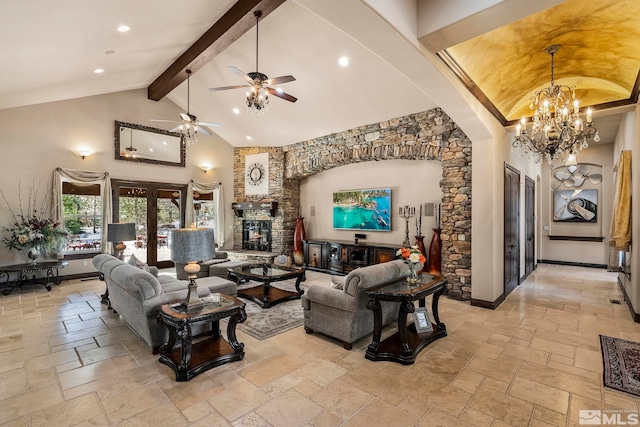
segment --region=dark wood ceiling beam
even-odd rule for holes
[[[262,11],[262,20],[286,0],[239,0],[208,30],[154,81],[148,88],[148,98],[157,102],[183,82],[188,77],[184,71],[188,68],[194,73],[201,68],[248,31],[255,26],[256,20],[252,13],[256,10]]]

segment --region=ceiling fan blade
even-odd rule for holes
[[[289,82],[297,80],[293,77],[294,76],[288,75],[286,76],[282,76],[268,79],[264,82],[268,85],[275,85]]]
[[[199,123],[196,127],[197,132],[199,132],[206,135],[212,135],[213,132],[206,127]]]
[[[170,130],[170,132],[181,132],[182,128],[181,130],[181,126],[182,125],[178,126]]]
[[[296,102],[297,98],[293,96],[283,92],[281,92],[269,87],[265,88],[267,89],[268,93],[275,96],[288,101],[292,102]]]
[[[233,72],[239,75],[249,82],[249,83],[254,84],[254,80],[245,73],[237,68],[233,66],[228,66],[229,69]]]
[[[173,120],[155,119],[149,119],[149,121],[158,122],[176,123],[180,123],[180,122]]]
[[[237,85],[233,86],[229,86],[221,87],[209,88],[210,91],[216,91],[232,89],[240,88],[251,87],[251,85]]]
[[[208,122],[198,121],[197,124],[199,126],[219,127],[223,126],[219,123],[213,122]]]

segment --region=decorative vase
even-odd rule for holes
[[[428,262],[428,273],[434,275],[441,276],[441,255],[442,243],[440,235],[442,229],[438,228],[433,228],[434,233],[430,244]]]
[[[293,251],[294,263],[299,266],[303,265],[304,261],[304,250],[303,241],[306,240],[306,236],[303,219],[305,218],[303,217],[296,218],[296,223],[294,231]]]
[[[417,235],[419,236],[414,236],[416,240],[415,246],[417,247],[425,258],[426,259],[427,259],[426,248],[425,250],[424,241],[424,236]],[[420,273],[427,272],[427,263],[425,262],[422,269],[419,271]]]
[[[36,263],[36,261],[40,254],[40,249],[37,247],[33,247],[28,250],[27,254],[28,258],[32,261],[30,263],[33,265],[37,264]]]
[[[412,285],[415,285],[418,281],[417,263],[408,262],[407,264],[409,268],[409,273],[406,278],[407,282]]]

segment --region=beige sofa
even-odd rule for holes
[[[340,340],[344,348],[350,350],[354,341],[372,332],[374,327],[373,312],[367,309],[368,296],[366,290],[376,287],[387,282],[407,276],[409,270],[407,265],[401,260],[395,260],[385,263],[359,268],[350,272],[347,276],[332,276],[333,286],[311,285],[302,296],[301,301],[304,312],[304,326],[307,333],[318,332]],[[383,326],[397,319],[399,308],[399,303],[386,303],[382,305]]]
[[[156,277],[149,272],[124,262],[108,254],[101,254],[94,257],[92,261],[95,268],[99,270],[107,286],[111,308],[125,320],[131,329],[151,347],[154,354],[158,352],[160,346],[164,344],[167,336],[166,327],[157,323],[157,315],[162,304],[182,301],[186,298],[188,282],[179,280],[167,275],[160,275]],[[237,288],[234,282],[218,277],[197,278],[198,294],[201,297],[214,293],[222,293],[235,296],[237,292]],[[194,327],[192,332],[194,336],[207,331],[207,329]],[[205,326],[210,329],[210,324]]]

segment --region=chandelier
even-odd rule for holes
[[[254,117],[259,117],[264,114],[267,110],[267,106],[269,102],[267,89],[260,84],[256,84],[252,86],[251,90],[246,93],[246,102],[248,109],[249,113]]]
[[[553,159],[565,162],[570,155],[576,155],[580,150],[589,146],[587,140],[592,138],[597,143],[600,139],[597,130],[593,125],[591,107],[586,110],[586,123],[579,117],[579,102],[575,98],[575,86],[559,85],[554,84],[554,55],[561,46],[556,44],[546,48],[547,53],[551,54],[551,86],[537,92],[531,99],[530,109],[535,110],[532,120],[532,126],[529,134],[525,118],[517,125],[514,140],[512,144],[514,148],[520,148],[522,154],[534,159],[538,163],[545,159],[550,163]]]
[[[181,114],[181,118],[183,119],[183,123],[179,127],[179,131],[183,136],[187,148],[198,142],[197,130],[197,126],[196,117],[189,113],[190,93],[190,79],[191,69],[186,70],[187,76],[187,114]]]

